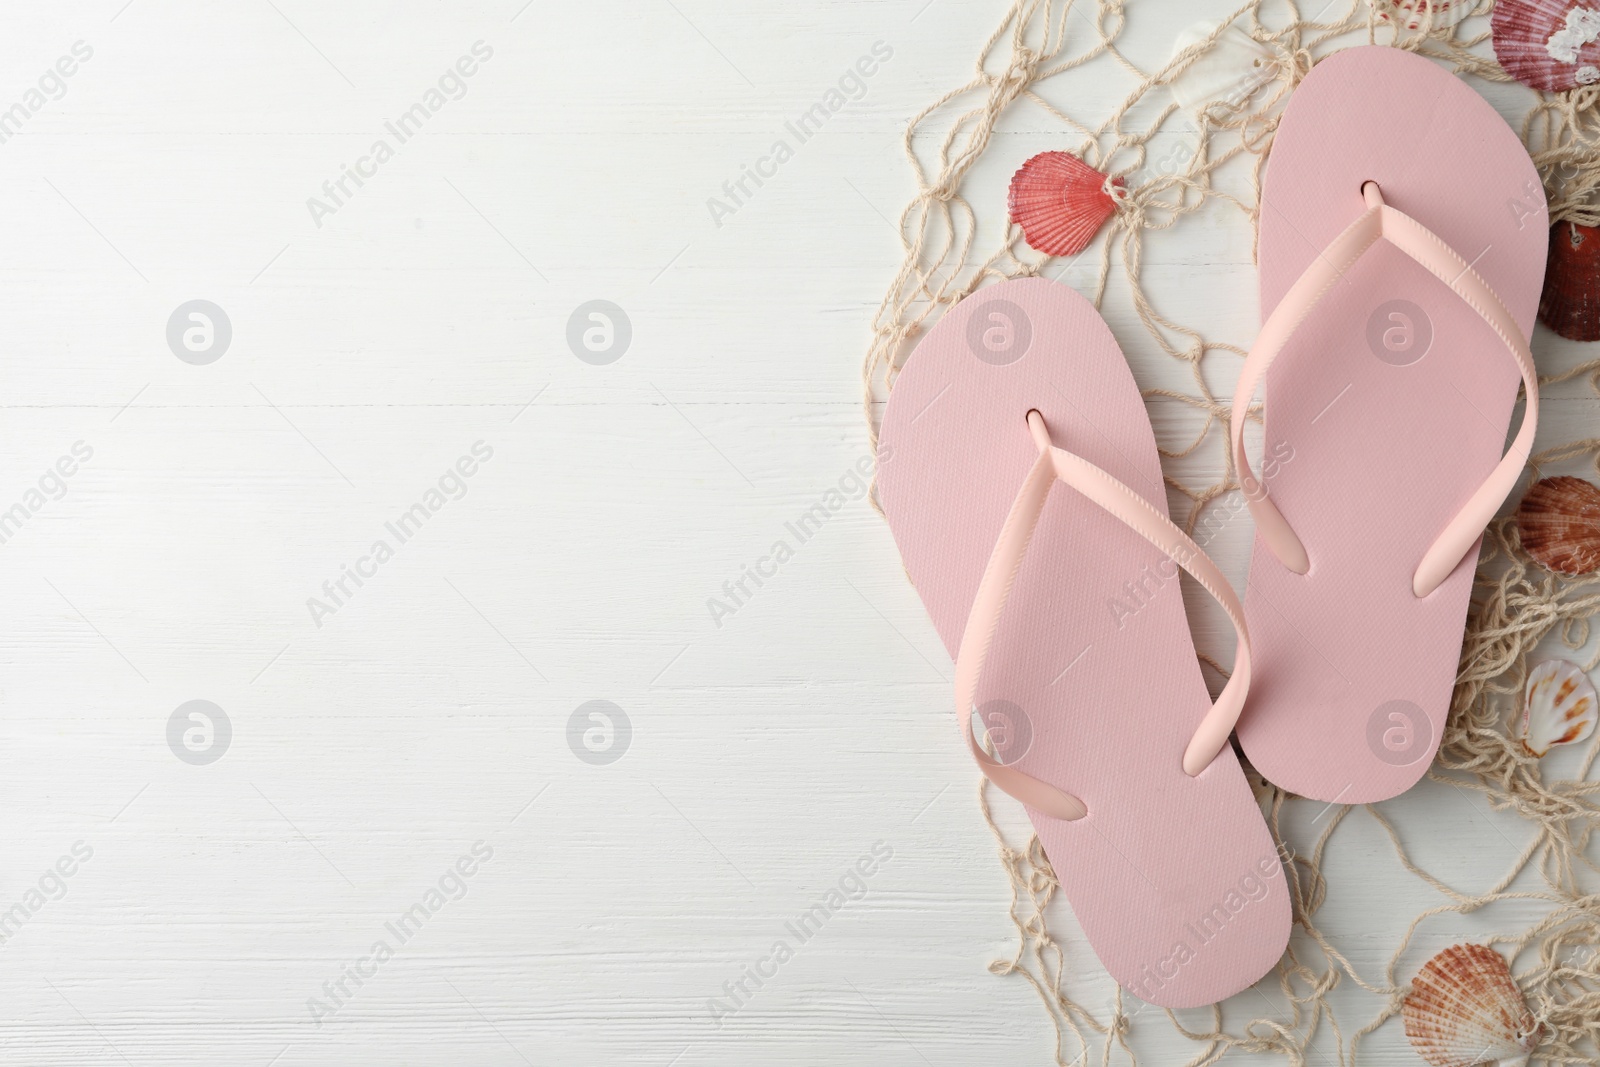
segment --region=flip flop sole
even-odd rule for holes
[[[1252,984],[1276,964],[1287,942],[1292,911],[1276,848],[1231,747],[1194,778],[1181,769],[1184,748],[1212,703],[1199,668],[1175,568],[1168,558],[1116,519],[1063,484],[1053,486],[995,635],[976,703],[1002,761],[1083,799],[1089,814],[1067,822],[1028,811],[1083,932],[1113,979],[1143,999],[1166,1007],[1214,1003]],[[952,658],[1010,504],[1039,455],[1025,422],[1029,409],[1041,411],[1057,445],[1084,457],[1142,494],[1165,516],[1166,500],[1158,453],[1142,399],[1114,338],[1092,305],[1071,289],[1042,279],[1023,279],[985,288],[950,310],[919,346],[895,384],[880,437],[891,458],[878,471],[878,491],[906,568]]]
[[[1411,583],[1421,556],[1501,458],[1520,378],[1503,344],[1463,298],[1393,246],[1380,241],[1342,275],[1293,335],[1265,376],[1265,490],[1306,547],[1311,569],[1302,576],[1288,570],[1257,536],[1245,600],[1257,671],[1236,733],[1249,760],[1270,781],[1309,798],[1346,803],[1376,802],[1404,792],[1427,770],[1442,735],[1458,661],[1477,548],[1428,597],[1416,598]],[[1263,319],[1321,251],[1365,210],[1360,186],[1374,180],[1386,203],[1418,220],[1452,246],[1495,289],[1527,337],[1533,323],[1546,259],[1548,223],[1539,177],[1520,140],[1483,98],[1443,68],[1402,50],[1369,46],[1340,51],[1317,65],[1295,92],[1275,135],[1262,192],[1259,256]]]

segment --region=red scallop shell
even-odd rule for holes
[[[1552,227],[1543,290],[1539,307],[1539,318],[1555,332],[1569,339],[1586,342],[1600,340],[1600,229],[1562,220]]]
[[[1576,9],[1593,14],[1600,13],[1590,0],[1580,3],[1575,0],[1497,0],[1492,13],[1491,26],[1493,49],[1502,68],[1515,79],[1535,89],[1560,92],[1593,82],[1600,71],[1600,40],[1577,44],[1573,60],[1558,59],[1552,52],[1552,38],[1566,30],[1568,14]]]
[[[1048,151],[1028,159],[1011,179],[1008,197],[1009,217],[1022,228],[1026,242],[1034,249],[1052,256],[1075,256],[1088,245],[1103,224],[1115,211],[1116,201],[1106,190],[1107,177],[1068,152]],[[1123,185],[1119,177],[1113,180],[1113,185]]]

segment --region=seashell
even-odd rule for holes
[[[1373,5],[1379,20],[1383,22],[1394,21],[1408,30],[1419,30],[1426,22],[1430,29],[1450,28],[1456,25],[1476,8],[1478,0],[1374,0]]]
[[[1202,109],[1214,103],[1223,103],[1236,108],[1242,105],[1261,88],[1275,79],[1278,71],[1278,58],[1274,51],[1237,27],[1230,25],[1217,38],[1209,50],[1202,53],[1170,83],[1169,87],[1181,106]],[[1182,31],[1174,42],[1172,56],[1176,57],[1185,49],[1204,41],[1216,31],[1216,23],[1199,22]]]
[[[1565,659],[1550,659],[1537,664],[1529,673],[1525,694],[1524,708],[1519,720],[1518,736],[1523,749],[1532,756],[1542,757],[1553,747],[1583,741],[1593,733],[1600,710],[1600,699],[1593,684],[1581,668]]]
[[[1595,0],[1497,0],[1492,13],[1491,30],[1494,52],[1502,68],[1515,79],[1537,90],[1560,92],[1600,80],[1600,3]]]
[[[1539,1042],[1541,1028],[1516,985],[1502,956],[1489,947],[1462,943],[1442,951],[1422,967],[1402,1005],[1405,1034],[1421,1056],[1435,1067],[1453,1067],[1525,1060]]]
[[[1539,308],[1539,318],[1555,332],[1566,338],[1585,342],[1600,340],[1600,229],[1562,220],[1551,228],[1544,285]]]
[[[1008,195],[1009,218],[1022,227],[1026,241],[1032,248],[1053,256],[1076,255],[1086,247],[1099,229],[1115,210],[1116,200],[1106,189],[1107,176],[1067,152],[1047,151],[1028,159],[1012,177]],[[1112,178],[1112,185],[1120,187],[1123,181]]]
[[[1515,516],[1523,549],[1545,568],[1569,576],[1577,576],[1600,570],[1600,487],[1577,477],[1557,476],[1536,481],[1523,497]]]

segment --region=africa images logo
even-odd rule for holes
[[[715,1029],[721,1029],[725,1022],[740,1011],[768,981],[776,977],[783,965],[794,958],[796,951],[818,935],[829,920],[852,903],[864,900],[869,895],[870,881],[894,856],[894,848],[887,842],[879,839],[803,910],[783,924],[784,936],[777,937],[767,951],[742,967],[737,976],[724,982],[721,990],[722,996],[707,999],[707,1011]]]
[[[722,183],[721,195],[707,198],[707,206],[711,221],[719,228],[751,200],[756,191],[778,175],[780,168],[795,156],[797,147],[817,136],[832,116],[844,110],[849,103],[862,100],[868,92],[868,82],[894,55],[894,49],[886,41],[878,40],[870,47],[870,54],[861,55],[816,102],[794,119],[784,123],[784,131],[753,164],[742,164],[740,175]]]
[[[1293,855],[1281,844],[1279,850],[1262,857],[1242,874],[1208,909],[1184,925],[1182,936],[1174,943],[1166,956],[1152,964],[1146,964],[1127,988],[1142,999],[1149,1000],[1153,994],[1178,977],[1180,970],[1201,955],[1207,946],[1218,940],[1244,910],[1270,897],[1273,884],[1284,884],[1279,875],[1285,864],[1293,861]]]
[[[462,99],[468,92],[468,82],[494,55],[494,49],[481,39],[470,47],[470,55],[462,55],[438,77],[436,84],[427,88],[418,100],[395,119],[384,123],[384,129],[393,138],[394,144],[382,136],[371,142],[368,152],[358,157],[353,165],[341,164],[340,175],[324,182],[321,190],[323,197],[311,196],[305,202],[313,224],[320,230],[324,217],[336,214],[371,179],[378,175],[379,167],[397,156],[397,148],[412,140],[435,115],[442,111],[450,101]]]
[[[336,614],[350,602],[367,581],[377,577],[381,567],[396,555],[398,549],[417,536],[425,523],[444,509],[448,503],[464,498],[469,490],[468,482],[494,455],[493,447],[481,439],[470,445],[470,455],[463,454],[439,476],[436,482],[394,520],[385,522],[384,528],[394,543],[385,537],[377,537],[371,544],[367,552],[356,559],[353,565],[341,563],[339,576],[324,581],[321,591],[325,598],[313,596],[307,598],[306,604],[311,620],[319,630],[326,618]]]

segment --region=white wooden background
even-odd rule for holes
[[[94,0],[76,5],[9,5],[0,34],[0,110],[20,101],[80,40],[93,54],[0,145],[4,322],[0,505],[36,512],[0,548],[0,842],[0,912],[19,904],[0,952],[0,1061],[18,1064],[894,1064],[1049,1063],[1052,1038],[1031,989],[984,966],[1011,951],[1006,887],[946,705],[950,667],[874,511],[856,499],[719,628],[705,605],[867,452],[856,377],[872,311],[900,259],[892,219],[913,189],[897,143],[909,115],[965,78],[1003,0],[748,4],[725,0],[412,2]],[[1152,239],[1147,282],[1166,313],[1244,342],[1257,315],[1247,227],[1219,212]],[[1395,863],[1377,826],[1356,812],[1332,852],[1325,929],[1373,977],[1411,915],[1438,899]],[[1516,854],[1530,830],[1468,794],[1427,782],[1387,806],[1420,859],[1453,886],[1481,891]],[[706,204],[880,40],[894,51],[865,89],[719,227]],[[850,903],[719,1029],[707,1007],[877,841],[894,852]],[[446,106],[318,227],[306,205],[480,40],[493,52]],[[493,458],[319,628],[305,603],[342,572],[480,440]],[[356,961],[476,843],[493,857],[319,1027],[307,1003]],[[1017,113],[971,184],[980,210],[997,219],[1006,175],[1031,152],[1064,144],[1042,116]],[[600,298],[625,309],[632,342],[609,366],[580,361],[565,340],[573,309]],[[1125,46],[1142,63],[1163,59],[1179,26],[1233,1],[1131,3]],[[195,298],[224,308],[233,339],[214,363],[182,362],[167,345],[167,318]],[[569,717],[591,700],[613,701],[632,723],[626,754],[603,766],[580,760],[568,743]],[[194,766],[168,748],[169,717],[191,699],[215,702],[233,730],[222,758]],[[1105,310],[1143,385],[1186,385],[1113,290]],[[1450,941],[1523,922],[1536,912],[1504,908],[1427,926],[1401,975]],[[1064,907],[1054,917],[1073,961],[1072,992],[1100,1008],[1113,993]],[[1153,1064],[1188,1056],[1158,1011],[1135,1017],[1132,1041]],[[1126,90],[1118,80],[1085,76],[1059,102],[1094,119]],[[1584,433],[1592,400],[1550,402],[1546,441]],[[1394,1022],[1369,1041],[1363,1063],[1416,1063]],[[1211,545],[1240,583],[1249,522],[1236,518]],[[1347,982],[1334,998],[1351,1030],[1379,1005]],[[1153,402],[1162,440],[1185,439],[1193,416]],[[1541,330],[1534,347],[1548,370],[1582,355]],[[1228,1004],[1230,1023],[1275,1009],[1271,989]],[[59,484],[45,473],[80,440],[94,454]],[[1227,655],[1218,620],[1197,615],[1202,646]],[[1294,810],[1296,843],[1310,841],[1320,804]],[[1513,114],[1529,96],[1512,88],[1494,98]],[[1314,1062],[1336,1059],[1324,1026]]]

